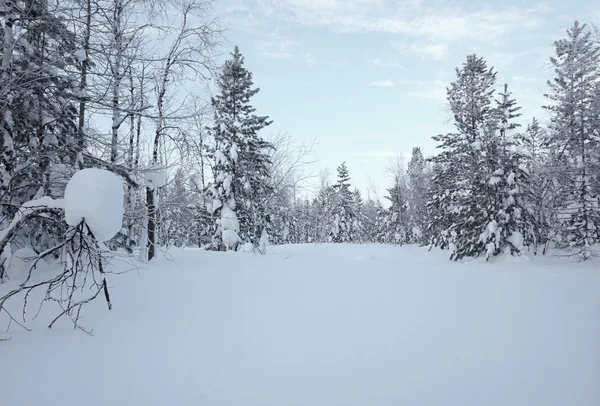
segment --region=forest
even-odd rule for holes
[[[2,215],[0,281],[6,278],[12,251],[30,249],[40,256],[59,255],[71,230],[61,219],[64,214],[60,206],[31,203],[47,198],[62,199],[70,177],[83,168],[101,168],[121,178],[125,195],[121,228],[106,243],[111,251],[138,252],[139,260],[152,260],[158,247],[203,247],[210,250],[256,250],[263,253],[269,244],[306,243],[361,243],[412,244],[448,249],[451,260],[526,251],[544,255],[551,247],[584,261],[593,258],[599,237],[600,148],[600,36],[596,28],[575,22],[555,43],[555,54],[548,57],[553,69],[545,95],[550,121],[544,123],[531,116],[525,129],[517,123],[520,107],[510,91],[510,84],[497,83],[496,72],[481,55],[468,55],[447,89],[447,105],[456,131],[431,135],[437,143],[437,154],[426,157],[416,145],[408,162],[399,157],[390,165],[391,182],[384,200],[362,197],[361,191],[351,186],[351,174],[342,162],[333,181],[325,172],[316,180],[311,168],[311,147],[294,143],[291,135],[265,133],[272,122],[266,112],[256,112],[251,99],[259,91],[237,45],[221,67],[216,57],[226,46],[225,29],[209,0],[158,3],[127,0],[50,3],[36,0],[21,2],[2,0],[2,127],[0,196]],[[305,187],[312,178],[313,188]]]
[[[224,23],[217,0],[0,0],[0,351],[0,405],[58,404],[299,405],[421,405],[598,405],[598,258],[600,254],[600,28],[577,20],[552,39],[543,101],[544,117],[526,117],[511,82],[498,80],[499,74],[483,54],[467,52],[447,86],[444,107],[452,132],[426,135],[436,143],[434,154],[415,144],[409,156],[394,156],[387,165],[385,195],[358,188],[351,177],[362,169],[345,163],[323,170],[318,159],[318,141],[309,145],[255,103],[264,76],[250,72],[242,49],[230,40],[237,27]],[[335,8],[344,2],[310,2]],[[373,2],[360,0],[351,11]]]

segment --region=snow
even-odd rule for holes
[[[12,253],[10,260],[8,270],[8,279],[15,281],[22,281],[26,279],[33,264],[34,259],[38,257],[38,254],[30,248],[21,248]],[[43,272],[48,268],[47,264],[43,259],[36,264],[35,272]]]
[[[80,63],[86,60],[87,58],[85,49],[82,48],[82,49],[77,50],[74,55]]]
[[[241,248],[241,251],[247,253],[253,253],[254,251],[254,247],[252,243],[250,242],[246,242],[248,243],[243,244]]]
[[[239,221],[235,212],[227,205],[224,205],[221,211],[221,217],[220,222],[222,233],[222,238],[223,242],[228,249],[234,249],[240,241],[240,238],[238,234],[239,230]]]
[[[208,209],[210,213],[214,213],[217,210],[223,206],[223,205],[220,199],[214,199],[211,204],[209,209]]]
[[[166,168],[159,164],[155,164],[146,169],[143,174],[146,187],[152,190],[165,186],[167,178],[167,173]]]
[[[511,243],[517,250],[522,250],[523,248],[524,239],[523,235],[519,232],[515,231],[511,233],[511,234],[507,239],[507,241]]]
[[[84,309],[83,325],[94,330],[94,338],[74,330],[66,319],[48,331],[49,303],[31,325],[33,333],[0,330],[0,338],[13,338],[0,344],[0,356],[6,368],[0,368],[0,404],[15,406],[35,405],[88,406],[124,405],[297,406],[387,406],[410,405],[445,406],[599,406],[600,343],[600,274],[597,267],[546,257],[533,257],[528,262],[487,263],[483,260],[464,263],[448,262],[446,252],[411,246],[308,244],[272,247],[267,255],[224,254],[195,249],[171,250],[168,259],[160,256],[140,270],[119,275],[107,273],[114,308],[110,313],[101,299]],[[125,270],[132,266],[116,260],[109,270]],[[7,325],[6,314],[1,313],[0,327]],[[0,286],[0,294],[10,288],[10,282]],[[38,309],[33,305],[29,319]]]
[[[238,234],[235,230],[227,229],[223,229],[222,232],[222,239],[225,246],[228,250],[232,250],[233,249],[239,244],[240,240],[240,238]]]
[[[238,157],[238,149],[237,144],[233,143],[230,149],[230,155],[234,163],[237,163]]]
[[[227,157],[224,154],[221,150],[216,150],[215,153],[215,162],[217,165],[222,164],[226,164],[228,161]]]
[[[509,185],[513,185],[515,181],[515,173],[511,171],[507,178],[507,184]]]
[[[67,185],[65,192],[65,219],[68,225],[75,226],[84,219],[96,238],[100,241],[108,241],[117,234],[122,227],[122,220],[124,212],[124,192],[121,180],[118,176],[106,170],[94,168],[88,168],[75,173]]]
[[[229,196],[231,192],[231,187],[232,179],[233,179],[231,175],[227,175],[223,180],[223,188],[226,196]]]

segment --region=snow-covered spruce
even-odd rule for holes
[[[268,152],[273,146],[260,137],[259,131],[271,123],[267,116],[257,116],[249,100],[260,90],[253,88],[252,74],[243,67],[244,59],[236,45],[231,59],[225,62],[218,78],[219,93],[211,100],[214,111],[214,124],[210,130],[215,142],[211,155],[214,165],[214,182],[207,187],[206,192],[209,197],[208,208],[215,220],[217,226],[210,248],[217,250],[228,249],[237,249],[239,244],[251,243],[258,247],[262,234],[268,227],[268,215],[266,210],[269,188],[267,180],[269,176],[269,163]]]

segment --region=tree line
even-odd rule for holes
[[[392,182],[387,189],[386,204],[374,198],[363,199],[359,190],[351,188],[349,171],[345,164],[338,166],[336,183],[322,181],[314,198],[298,198],[285,189],[277,191],[273,200],[269,180],[269,144],[254,139],[255,131],[271,124],[266,117],[250,116],[232,126],[234,106],[225,107],[220,99],[214,101],[216,126],[213,131],[220,147],[212,152],[216,181],[210,185],[210,197],[197,195],[194,199],[206,199],[209,209],[200,217],[208,219],[207,228],[217,232],[205,234],[204,244],[225,249],[235,249],[238,243],[249,242],[257,246],[265,233],[271,243],[338,242],[416,243],[448,250],[452,260],[483,255],[487,258],[504,253],[517,255],[525,251],[545,254],[551,247],[582,260],[592,259],[600,236],[600,170],[599,166],[600,116],[600,36],[597,31],[575,22],[563,38],[555,42],[555,55],[549,59],[554,74],[547,84],[545,109],[549,119],[544,124],[532,116],[524,129],[518,122],[521,108],[511,92],[509,84],[497,84],[497,73],[481,56],[469,55],[463,65],[456,69],[456,78],[447,88],[447,102],[455,130],[450,133],[436,135],[437,153],[426,158],[419,147],[414,147],[408,166],[397,162],[391,170]],[[232,149],[239,150],[239,133],[252,134],[244,137],[249,155],[241,159]],[[253,92],[238,91],[239,100],[248,101]],[[221,84],[232,70],[226,64],[221,75]],[[186,245],[192,241],[181,237],[175,244]],[[219,97],[230,97],[231,85]],[[232,63],[239,59],[237,48]]]
[[[60,208],[41,207],[22,216],[24,204],[41,197],[62,198],[67,180],[80,168],[101,167],[122,177],[126,199],[122,230],[107,245],[112,250],[138,251],[140,260],[151,260],[160,246],[197,246],[215,250],[255,250],[263,252],[268,244],[313,242],[417,244],[448,249],[452,260],[483,255],[487,258],[504,253],[519,254],[525,250],[544,254],[551,246],[583,260],[592,259],[600,234],[599,180],[600,100],[600,38],[597,31],[576,22],[555,45],[555,55],[549,59],[554,71],[545,95],[549,121],[543,123],[532,117],[525,129],[519,126],[520,109],[507,84],[497,84],[497,72],[480,56],[469,54],[446,91],[455,131],[434,136],[438,153],[426,158],[416,146],[407,165],[396,162],[384,202],[352,188],[349,170],[344,163],[339,166],[334,184],[324,177],[310,198],[303,191],[310,175],[312,147],[294,144],[287,135],[266,136],[272,120],[256,111],[251,100],[259,91],[238,47],[220,67],[216,63],[224,32],[210,1],[156,2],[143,0],[69,1],[54,5],[38,0],[0,1],[3,27],[0,92],[0,168],[2,180],[0,186],[0,281],[10,263],[11,252],[26,246],[41,255],[64,240],[68,232]],[[209,100],[205,96],[209,86],[217,89]]]

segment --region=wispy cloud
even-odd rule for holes
[[[343,31],[352,31],[389,32],[387,33],[422,35],[437,39],[453,40],[469,38],[482,38],[493,39],[517,29],[532,28],[540,26],[543,22],[542,14],[549,11],[548,7],[537,6],[527,7],[505,6],[492,9],[466,10],[459,7],[447,5],[443,2],[433,2],[427,6],[419,2],[387,0],[255,0],[263,13],[307,25],[331,25]]]
[[[399,153],[394,151],[382,150],[375,150],[373,151],[356,152],[350,154],[354,156],[371,157],[395,157],[399,155]]]
[[[373,59],[370,61],[371,65],[379,67],[387,67],[392,68],[405,69],[401,62],[395,61],[384,61],[380,59]]]
[[[414,54],[422,58],[430,58],[438,60],[445,56],[448,48],[448,45],[442,42],[437,43],[415,42],[409,44],[397,41],[392,41],[392,46],[399,51],[404,54]]]
[[[428,100],[434,100],[442,102],[446,100],[447,93],[446,88],[446,83],[439,80],[428,81],[418,80],[400,80],[396,82],[397,85],[406,87],[402,89],[402,94],[409,97]]]
[[[369,83],[369,87],[395,87],[395,82],[391,80],[377,80]]]
[[[508,41],[511,35],[542,26],[545,22],[545,14],[551,11],[548,7],[537,5],[524,7],[512,6],[482,7],[474,9],[438,0],[426,3],[416,0],[254,0],[260,13],[271,19],[278,19],[293,24],[330,27],[339,32],[376,32],[404,35],[406,42],[400,47],[402,51],[436,59],[441,58],[452,44],[468,41],[496,44]]]
[[[292,40],[273,34],[270,38],[254,42],[254,49],[266,57],[274,59],[292,59],[296,56],[297,52],[298,43]]]

